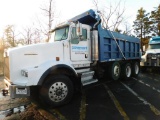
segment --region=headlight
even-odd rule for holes
[[[26,70],[21,70],[21,75],[27,77],[28,77],[28,71]]]

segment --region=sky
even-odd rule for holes
[[[20,30],[20,28],[34,24],[32,23],[37,21],[35,20],[44,14],[43,13],[41,9],[46,3],[44,3],[48,0],[0,0],[0,38],[2,34],[2,33],[7,25],[14,25],[15,27],[16,28]],[[64,21],[73,17],[83,12],[92,8],[94,8],[94,5],[92,4],[92,0],[54,0],[55,2],[56,19],[54,20],[60,21]],[[154,7],[158,7],[159,3],[160,5],[160,0],[121,0],[121,2],[125,4],[121,6],[125,6],[125,16],[129,17],[128,18],[128,22],[132,24],[136,17],[137,11],[142,7],[148,12],[154,10]],[[120,0],[99,0],[100,7],[105,5],[105,6],[109,5],[110,2],[114,4],[113,5],[119,1],[120,1]]]

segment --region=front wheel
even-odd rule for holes
[[[52,76],[48,78],[46,82],[45,81],[40,90],[40,98],[42,101],[44,103],[51,106],[58,106],[68,103],[71,99],[73,95],[74,91],[73,93],[74,88],[73,90],[73,85],[71,81],[67,76],[63,75],[59,75],[55,76]]]

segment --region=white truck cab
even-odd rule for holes
[[[150,39],[148,48],[145,53],[142,57],[141,63],[140,64],[142,68],[142,71],[145,71],[147,67],[148,68],[155,67],[160,67],[160,38],[158,35],[157,37],[153,37]]]
[[[60,26],[56,28],[52,31],[52,35],[50,41],[51,42],[62,42],[62,43],[64,46],[64,50],[65,52],[69,51],[68,52],[65,56],[64,54],[64,59],[65,57],[72,63],[74,67],[79,67],[77,66],[78,64],[80,68],[79,61],[81,65],[82,64],[82,60],[85,65],[90,64],[91,60],[90,53],[91,53],[90,49],[91,45],[90,31],[91,27],[88,25],[77,23],[82,26],[80,27],[82,28],[81,31],[80,30],[78,34],[77,31],[79,31],[75,29],[78,29],[77,24],[71,22],[70,25],[66,24],[67,25]],[[77,36],[78,35],[80,36]]]

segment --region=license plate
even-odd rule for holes
[[[16,88],[16,94],[27,94],[27,88]]]
[[[156,59],[156,57],[152,57],[152,59]]]

